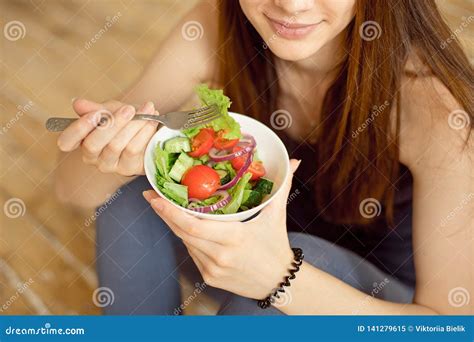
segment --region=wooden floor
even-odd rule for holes
[[[140,73],[159,43],[183,13],[194,4],[195,0],[108,0],[80,1],[58,0],[0,0],[0,25],[3,29],[10,21],[19,21],[24,27],[24,38],[16,40],[13,31],[0,39],[0,61],[1,65],[0,86],[0,203],[3,208],[0,225],[0,314],[99,314],[100,310],[92,303],[92,293],[98,284],[94,268],[95,231],[93,226],[86,227],[85,220],[90,214],[60,205],[53,195],[52,185],[55,169],[58,164],[55,135],[46,133],[42,126],[45,118],[52,113],[69,113],[72,97],[87,97],[101,101],[113,97],[129,86]],[[439,1],[446,17],[453,28],[457,28],[474,13],[473,2],[469,0]],[[119,18],[97,43],[86,49],[85,44],[110,20],[119,13]],[[474,24],[472,20],[460,33],[461,38],[474,37]],[[467,44],[470,51],[474,51],[472,39]]]

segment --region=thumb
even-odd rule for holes
[[[123,104],[121,102],[112,100],[103,103],[99,103],[89,100],[80,98],[73,101],[72,106],[75,112],[80,116],[82,116],[88,113],[97,111],[102,110],[106,110],[114,112]]]
[[[281,190],[272,201],[272,202],[263,209],[261,214],[264,214],[261,216],[272,217],[277,217],[282,215],[282,214],[286,215],[286,211],[287,199],[291,190],[293,176],[300,164],[302,160],[290,159],[290,171],[282,185],[282,189]]]

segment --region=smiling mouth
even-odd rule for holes
[[[298,39],[303,37],[307,35],[313,31],[322,21],[322,20],[318,22],[313,24],[295,23],[290,20],[286,21],[277,20],[265,15],[270,24],[277,35],[289,39]]]

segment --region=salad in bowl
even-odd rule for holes
[[[162,126],[150,141],[145,154],[145,170],[148,180],[159,194],[184,210],[203,218],[224,221],[241,221],[252,217],[264,207],[278,191],[289,171],[289,159],[284,145],[274,132],[261,123],[247,116],[228,112],[231,102],[229,98],[224,95],[222,90],[209,89],[206,85],[199,85],[196,90],[203,106],[216,105],[221,115],[218,119],[199,127],[177,131]]]

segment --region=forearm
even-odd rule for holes
[[[112,173],[101,173],[95,166],[87,165],[82,162],[82,157],[79,149],[69,153],[61,153],[58,162],[59,164],[55,173],[55,188],[57,196],[62,202],[72,204],[76,206],[88,209],[95,208],[101,204],[121,186],[135,178],[136,177],[127,177]]]
[[[364,315],[430,315],[437,314],[434,310],[417,304],[402,304],[385,301],[375,298],[356,289],[327,273],[316,268],[305,262],[301,267],[300,271],[296,274],[296,278],[291,283],[291,287],[285,289],[290,292],[291,299],[287,305],[277,308],[283,312],[290,315],[351,315],[355,314]]]

